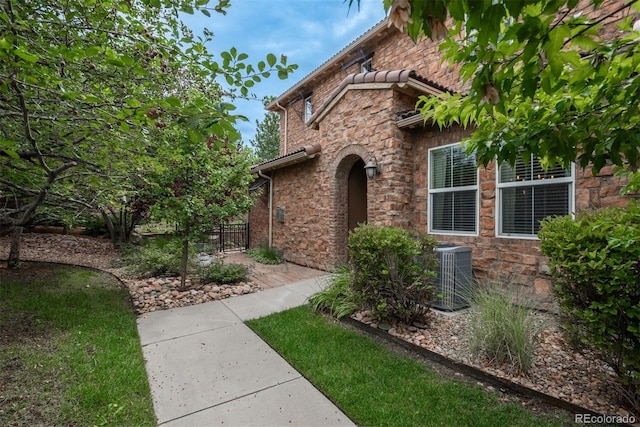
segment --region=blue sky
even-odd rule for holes
[[[239,122],[238,127],[246,144],[255,136],[256,120],[263,120],[265,111],[260,99],[267,95],[280,95],[385,17],[382,0],[361,0],[359,11],[355,0],[351,10],[343,0],[231,0],[231,7],[226,15],[214,14],[209,18],[199,13],[184,18],[185,23],[198,35],[205,27],[214,32],[214,40],[206,47],[214,54],[234,48],[249,55],[249,61],[256,63],[271,52],[278,57],[282,54],[287,56],[288,64],[298,64],[298,68],[287,80],[281,80],[275,75],[253,87],[258,100],[248,101],[236,100],[237,113],[249,117],[249,122]]]

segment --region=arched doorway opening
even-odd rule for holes
[[[360,224],[368,221],[367,198],[367,191],[368,183],[364,167],[365,163],[363,159],[368,157],[369,153],[361,146],[353,144],[347,147],[337,156],[335,166],[335,178],[333,182],[334,206],[334,214],[329,232],[329,238],[333,243],[333,265],[338,266],[348,263],[348,252],[347,248],[349,232]]]
[[[354,163],[349,172],[347,186],[347,231],[349,232],[355,228],[361,223],[366,223],[367,219],[367,180],[364,161],[360,158]]]

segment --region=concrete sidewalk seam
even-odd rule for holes
[[[276,387],[290,383],[301,379],[306,380],[306,378],[301,375],[298,376],[289,380],[283,381],[245,394],[237,396],[231,399],[217,403],[217,404],[202,408],[197,410],[180,416],[172,419],[166,420],[158,424],[158,427],[162,425],[176,421],[192,415],[218,407],[232,402],[238,400],[272,389]]]
[[[201,334],[217,330],[221,330],[240,324],[245,324],[239,317],[238,320],[232,323],[230,323],[224,326],[208,329],[196,332],[169,338],[151,342],[145,344],[141,344],[142,348],[146,347],[150,345],[154,345],[173,341],[187,337],[190,337]]]

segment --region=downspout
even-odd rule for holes
[[[288,148],[288,110],[284,107],[280,105],[278,101],[276,101],[275,105],[283,111],[284,111],[284,139],[284,150],[282,154],[287,154]]]
[[[258,169],[258,175],[268,180],[269,182],[269,188],[268,207],[269,211],[268,228],[268,245],[270,249],[272,246],[272,235],[273,213],[272,205],[273,199],[273,181],[271,177],[264,175],[262,171]]]

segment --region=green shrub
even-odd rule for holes
[[[354,229],[349,238],[348,248],[353,276],[352,288],[356,297],[367,308],[371,309],[373,315],[381,319],[389,317],[396,318],[410,324],[419,319],[424,321],[432,300],[436,274],[437,260],[435,252],[437,241],[429,237],[396,227],[382,227],[363,224]]]
[[[352,273],[348,266],[341,266],[332,274],[329,280],[329,286],[321,292],[315,294],[309,298],[309,302],[314,311],[322,311],[327,310],[335,317],[339,319],[349,315],[356,311],[359,307],[354,293],[351,287],[352,277]]]
[[[225,264],[221,261],[217,261],[200,270],[199,274],[201,283],[230,284],[247,281],[249,274],[249,268],[245,265],[233,263]]]
[[[84,218],[80,221],[79,225],[85,228],[83,234],[89,236],[98,237],[109,236],[109,231],[105,222],[103,218],[99,216],[95,215],[91,215]]]
[[[567,316],[567,328],[573,340],[591,348],[599,353],[604,361],[608,363],[620,377],[628,399],[639,411],[640,393],[640,203],[631,201],[627,209],[613,208],[582,213],[574,220],[570,217],[559,217],[543,221],[539,234],[542,252],[550,258],[550,268],[555,280],[555,294],[563,311]]]
[[[259,263],[266,264],[279,264],[283,262],[282,252],[276,248],[265,246],[254,248],[247,250],[247,255],[255,261]]]
[[[146,239],[141,245],[130,246],[123,251],[123,259],[132,271],[152,276],[173,275],[180,275],[182,264],[182,242],[180,238],[162,236],[150,239]],[[190,269],[194,268],[196,263],[191,256],[188,265]]]
[[[469,330],[469,340],[472,354],[483,357],[499,365],[507,363],[513,371],[526,373],[530,367],[533,359],[535,332],[534,319],[530,310],[526,308],[509,293],[490,286],[478,286],[471,299],[471,320]]]

